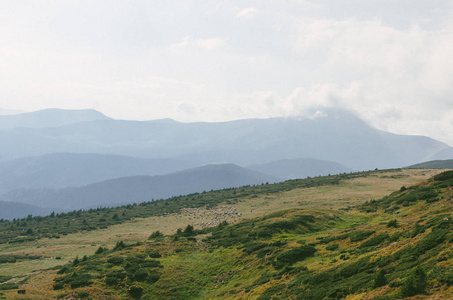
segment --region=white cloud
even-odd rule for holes
[[[237,18],[250,18],[252,17],[256,14],[257,10],[253,7],[250,7],[243,9],[239,11],[236,15]]]
[[[87,6],[74,1],[47,1],[43,4],[18,4],[14,0],[0,4],[0,69],[0,108],[30,110],[47,107],[80,108],[93,107],[117,118],[146,119],[169,117],[184,121],[220,121],[240,118],[290,116],[313,113],[313,107],[321,106],[350,108],[375,126],[398,133],[425,134],[453,144],[453,20],[451,1],[404,0],[397,6],[390,0],[353,0],[345,2],[333,0],[244,1],[190,2],[177,0],[161,2],[135,1],[133,5],[118,0],[100,1]]]
[[[209,39],[199,40],[198,39],[197,44],[204,48],[209,49],[213,49],[222,47],[227,45],[226,41],[224,39],[218,38],[213,38]]]
[[[220,38],[198,39],[194,39],[190,37],[185,37],[180,42],[172,44],[169,46],[173,49],[186,48],[186,47],[195,46],[210,50],[223,47],[227,45],[227,44],[226,40]]]

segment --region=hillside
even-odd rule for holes
[[[182,209],[180,216],[156,217],[160,224],[146,225],[146,220],[131,220],[121,235],[123,225],[114,225],[111,229],[95,230],[85,234],[41,241],[36,249],[37,242],[5,245],[10,254],[1,256],[10,262],[7,270],[0,265],[5,283],[0,287],[8,298],[18,296],[18,290],[25,297],[68,299],[72,297],[115,299],[244,299],[276,299],[289,298],[312,299],[392,299],[417,295],[418,299],[441,297],[448,299],[453,293],[451,243],[453,239],[451,228],[453,172],[443,173],[413,186],[405,186],[379,200],[369,201],[354,208],[340,205],[343,209],[323,208],[322,199],[328,190],[339,197],[346,181],[353,190],[363,186],[365,182],[399,184],[410,179],[409,174],[421,176],[426,170],[400,172],[379,171],[318,179],[319,187],[310,179],[253,187],[248,190],[234,189],[198,195],[212,200],[214,194],[237,195],[237,208],[247,203],[249,208],[255,200],[289,202],[294,194],[303,195],[307,192],[319,191],[314,194],[321,198],[304,208],[288,208],[283,204],[280,209],[262,216],[257,216],[237,222],[221,222],[215,227],[188,226],[196,219],[196,210]],[[53,270],[37,272],[25,278],[7,274],[35,266],[54,266],[59,261],[45,256],[51,248],[61,255],[70,252],[80,256]],[[150,230],[141,243],[117,239],[131,234],[135,229]],[[157,230],[168,222],[180,224],[180,230],[175,226],[163,236]],[[90,214],[97,215],[95,211],[67,216],[77,220]],[[107,219],[116,211],[97,211]],[[76,242],[80,247],[67,248],[69,240]],[[363,195],[373,191],[368,185]],[[65,215],[52,217],[64,221]],[[92,253],[85,257],[85,247]],[[30,251],[24,251],[27,244],[31,246]],[[118,212],[130,210],[120,207]],[[102,241],[109,241],[107,248]],[[259,193],[249,194],[254,189]],[[39,222],[47,222],[47,217]]]
[[[349,173],[354,171],[338,163],[328,161],[306,158],[301,158],[299,159],[287,159],[265,163],[265,164],[250,165],[248,168],[285,179],[305,178],[307,177],[324,176],[332,174]]]
[[[0,201],[0,219],[11,220],[17,218],[23,218],[29,215],[38,216],[42,216],[50,214],[53,211],[46,209],[40,207],[27,204],[19,203],[14,203],[10,202]]]
[[[140,175],[158,175],[171,173],[195,167],[196,165],[181,160],[171,159],[142,159],[117,155],[88,154],[66,153],[53,153],[40,156],[22,158],[4,162],[0,162],[0,195],[15,189],[28,188],[37,188],[58,189],[68,187],[82,186],[115,178]]]
[[[374,129],[348,111],[325,109],[318,118],[289,118],[253,119],[214,123],[181,123],[170,120],[158,120],[143,122],[114,120],[110,119],[90,121],[49,128],[14,128],[0,130],[0,138],[3,142],[0,151],[0,159],[4,160],[28,156],[34,156],[58,152],[114,154],[145,158],[177,158],[197,164],[232,163],[244,166],[286,159],[294,159],[304,157],[332,161],[356,170],[365,170],[381,168],[399,167],[425,161],[440,151],[448,152],[449,146],[445,144],[427,137],[398,135]]]
[[[108,207],[150,201],[154,199],[163,199],[175,196],[184,195],[193,193],[248,185],[252,185],[279,181],[279,179],[268,175],[230,164],[225,165],[212,165],[200,167],[165,175],[151,176],[132,176],[113,179],[80,187],[74,187],[55,190],[49,189],[24,189],[14,190],[4,195],[0,199],[17,203],[24,203],[58,211],[66,211],[102,207]]]
[[[412,165],[406,168],[430,169],[453,169],[453,160],[451,159],[449,160],[440,160],[430,161]]]

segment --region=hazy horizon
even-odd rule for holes
[[[28,1],[5,2],[0,4],[0,63],[3,75],[0,79],[0,110],[33,111],[46,108],[79,109],[95,109],[115,119],[146,120],[169,118],[182,122],[206,121],[213,122],[239,119],[305,115],[317,106],[349,109],[375,128],[399,134],[425,135],[453,145],[453,20],[453,1],[378,1],[290,0],[283,3],[270,1],[216,1],[208,2],[166,1],[162,3],[143,1],[130,2],[121,0],[88,2],[47,0],[38,2]]]

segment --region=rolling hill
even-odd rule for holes
[[[40,299],[102,298],[107,299],[369,299],[379,300],[400,299],[450,299],[453,295],[453,275],[451,247],[453,241],[452,202],[453,171],[440,173],[429,179],[410,186],[404,186],[384,197],[363,202],[355,207],[339,206],[321,207],[327,191],[334,192],[333,198],[341,196],[337,191],[346,185],[351,185],[351,192],[363,187],[365,181],[380,186],[385,182],[398,186],[412,175],[421,176],[434,170],[393,170],[368,172],[298,180],[260,186],[199,194],[188,200],[193,207],[188,207],[183,197],[140,205],[55,215],[44,218],[28,218],[11,222],[2,222],[0,226],[11,230],[2,230],[0,242],[0,269],[5,271],[0,278],[0,296],[11,298],[30,297]],[[237,222],[223,222],[231,217],[229,211],[233,205],[247,212],[254,208],[256,200],[282,203],[306,201],[304,195],[313,192],[321,201],[302,207],[280,207],[264,215],[255,215]],[[218,225],[207,227],[195,225],[210,211],[210,218],[220,218]],[[69,223],[88,228],[81,233],[64,233],[74,227]],[[156,216],[147,220],[140,213],[146,210]],[[160,230],[173,223],[178,223],[164,234]],[[138,241],[130,237],[132,232],[143,237]],[[201,207],[210,203],[210,210]],[[229,207],[222,199],[231,201]],[[362,191],[369,194],[373,188]],[[26,270],[36,270],[25,275]],[[37,223],[35,230],[29,227]],[[130,218],[135,214],[141,218]]]
[[[332,174],[348,173],[354,171],[338,163],[308,158],[301,158],[299,159],[287,159],[256,165],[250,165],[248,168],[281,178],[286,179],[304,178],[308,177],[321,176]]]
[[[430,169],[453,169],[453,160],[435,160],[433,161],[423,162],[421,163],[412,165],[406,168]]]
[[[196,165],[176,159],[142,159],[117,155],[62,153],[53,153],[40,156],[21,158],[9,161],[0,162],[0,195],[15,189],[28,188],[37,188],[58,189],[68,187],[82,186],[93,183],[121,177],[143,175],[158,175],[171,173],[195,167]]]
[[[38,216],[44,216],[50,214],[53,210],[43,208],[36,206],[31,205],[22,203],[16,203],[10,202],[0,201],[0,219],[9,220],[23,218],[29,215]]]
[[[74,187],[54,190],[50,189],[20,189],[11,191],[3,195],[0,200],[18,203],[24,203],[58,211],[66,211],[91,208],[106,207],[150,201],[154,199],[162,199],[199,192],[249,185],[253,185],[279,181],[278,178],[230,164],[224,165],[210,165],[164,175],[148,176],[133,176],[113,179],[80,187]]]

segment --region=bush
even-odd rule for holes
[[[389,238],[389,235],[387,234],[381,234],[376,236],[375,236],[367,240],[360,245],[359,248],[363,248],[367,247],[376,246],[380,244],[384,241]]]
[[[386,271],[383,269],[381,269],[376,276],[374,283],[374,287],[377,288],[383,286],[387,284],[387,280],[385,276],[386,275]]]
[[[366,238],[371,235],[375,233],[375,231],[359,230],[352,232],[349,236],[351,242],[355,242],[364,240]]]
[[[408,297],[423,293],[425,292],[427,284],[426,274],[424,270],[423,270],[419,265],[407,279],[406,279],[401,288],[401,293],[404,297]]]
[[[330,245],[326,247],[326,250],[331,251],[333,251],[339,248],[339,245],[337,244],[333,244],[331,245]]]
[[[142,288],[139,286],[133,286],[129,288],[128,292],[131,297],[135,299],[140,299],[143,293],[143,288]]]
[[[159,258],[163,256],[157,251],[152,249],[147,252],[150,258]]]
[[[291,265],[306,258],[313,256],[316,251],[316,248],[312,246],[308,245],[302,245],[304,246],[297,247],[281,253],[276,256],[276,261],[274,262],[274,266],[276,269],[280,269],[284,267],[286,265]]]
[[[392,220],[387,223],[387,227],[390,228],[397,228],[399,227],[398,222],[395,218],[394,220]]]
[[[88,274],[85,274],[78,276],[70,283],[71,289],[75,289],[77,288],[91,285],[93,282],[89,279],[92,277]]]
[[[139,269],[134,273],[133,278],[137,281],[138,281],[142,282],[146,280],[148,276],[149,275],[147,270],[143,269]]]
[[[160,231],[156,231],[152,233],[148,238],[148,240],[154,239],[165,236],[163,235],[164,234],[160,232]]]
[[[114,265],[121,265],[123,263],[124,259],[123,257],[112,257],[108,259],[107,262]]]
[[[54,290],[60,290],[64,288],[64,283],[62,282],[58,282],[54,284],[53,287]]]

